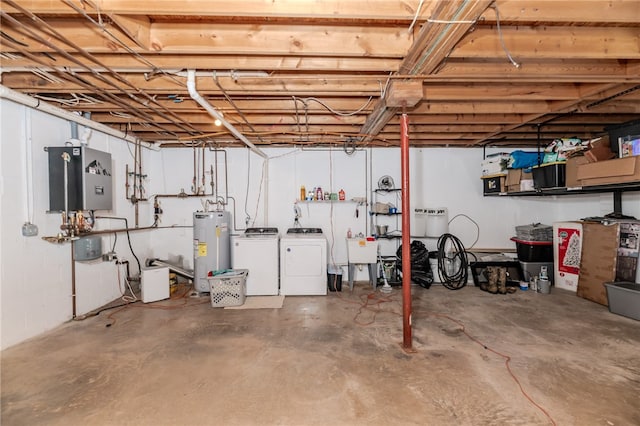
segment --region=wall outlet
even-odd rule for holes
[[[22,229],[22,235],[27,237],[32,236],[37,236],[38,232],[38,228],[36,225],[29,222],[27,222],[23,224]]]

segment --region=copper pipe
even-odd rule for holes
[[[403,275],[402,279],[403,309],[403,348],[406,350],[412,350],[411,309],[411,276],[410,224],[410,190],[409,167],[409,126],[407,113],[403,113],[401,119],[401,159],[402,193],[402,229],[406,231],[402,233],[402,269]]]
[[[75,246],[74,241],[72,238],[70,248],[71,246],[71,280],[72,314],[72,319],[76,319],[76,279],[75,256]]]
[[[152,197],[155,198],[185,198],[200,197],[204,197],[213,196],[213,194],[195,194],[180,193],[176,194],[157,194]]]
[[[206,186],[205,169],[206,165],[205,164],[205,156],[206,144],[203,144],[201,149],[202,161],[201,183],[202,187],[202,193],[206,193]]]

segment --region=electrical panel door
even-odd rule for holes
[[[112,210],[112,171],[111,154],[82,146],[66,146],[64,147],[49,147],[45,149],[48,153],[49,177],[49,208],[51,212],[82,210]]]

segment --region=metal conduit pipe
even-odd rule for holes
[[[135,145],[137,143],[146,148],[157,151],[160,149],[154,145],[144,142],[139,142],[138,139],[130,135],[127,135],[118,130],[93,121],[72,112],[67,111],[43,101],[15,91],[3,85],[0,85],[0,98],[9,100],[17,103],[49,114],[81,125],[111,136],[118,138]]]
[[[146,266],[163,266],[167,267],[170,271],[189,279],[193,280],[194,275],[192,270],[188,270],[178,265],[171,263],[167,260],[157,259],[147,259]]]

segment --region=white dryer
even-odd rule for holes
[[[280,293],[287,296],[296,295],[327,295],[327,241],[320,228],[290,228],[280,241]]]
[[[246,296],[269,295],[278,295],[279,289],[279,234],[277,228],[247,228],[243,234],[234,238],[232,244],[232,268],[249,270],[246,281]]]

